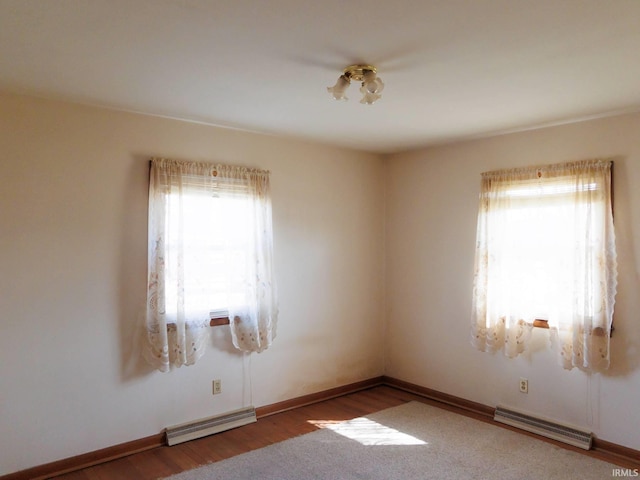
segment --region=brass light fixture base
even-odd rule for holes
[[[346,77],[351,80],[358,81],[363,81],[365,73],[370,72],[377,73],[376,67],[369,65],[365,65],[355,64],[357,65],[352,65],[344,69],[343,72]]]

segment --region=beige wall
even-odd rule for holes
[[[158,118],[16,96],[0,96],[0,310],[2,317],[0,341],[0,475],[161,432],[164,427],[253,404],[260,406],[383,374],[383,238],[382,159],[372,155],[289,140]],[[280,296],[280,319],[277,337],[271,349],[248,359],[233,350],[226,327],[216,327],[211,347],[199,364],[160,374],[135,361],[136,328],[144,307],[146,275],[146,226],[148,159],[152,156],[243,164],[271,170],[276,273]],[[213,398],[211,381],[222,378],[223,393]]]
[[[387,297],[386,374],[401,379],[491,406],[502,404],[591,429],[600,438],[640,450],[637,420],[640,399],[640,113],[508,135],[397,155],[387,159],[386,262]],[[477,351],[470,346],[469,333],[477,203],[481,172],[494,169],[586,159],[596,157],[614,157],[615,220],[619,266],[618,291],[614,320],[616,330],[612,340],[612,366],[609,373],[591,376],[579,370],[563,371],[547,347],[548,332],[536,330],[536,350],[514,360]],[[519,377],[529,378],[529,394],[518,392]]]

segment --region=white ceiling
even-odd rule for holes
[[[604,115],[640,110],[640,0],[132,0],[0,0],[0,90],[42,96],[311,140],[374,152],[394,152],[428,145]],[[349,88],[350,102],[332,101],[325,87],[333,85],[344,67],[354,63],[374,64],[386,85],[382,99],[373,106],[361,105],[357,86]]]

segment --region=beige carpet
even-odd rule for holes
[[[367,416],[344,422],[334,423],[317,418],[323,429],[222,461],[169,477],[172,480],[303,480],[320,479],[343,480],[410,480],[417,479],[460,480],[464,479],[519,480],[598,480],[614,478],[614,470],[620,467],[561,448],[540,440],[418,402],[411,402]]]

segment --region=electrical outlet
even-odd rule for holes
[[[215,379],[217,380],[213,380],[213,395],[221,394],[222,392],[221,380],[219,379]]]
[[[524,378],[521,377],[519,383],[519,389],[521,393],[528,393],[528,379]]]

